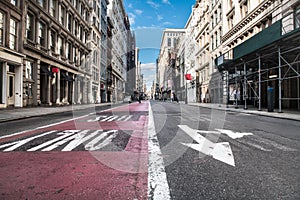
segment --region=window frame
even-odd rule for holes
[[[10,18],[9,33],[9,48],[15,50],[17,50],[18,45],[17,38],[18,23],[17,20],[16,20],[12,18]],[[12,31],[12,22],[16,23],[14,25],[14,34]],[[12,39],[14,39],[14,43],[12,43]],[[15,46],[12,46],[13,45]]]
[[[57,14],[56,9],[57,11],[57,0],[49,0],[49,13],[52,17],[56,18]]]
[[[57,32],[53,29],[51,29],[50,34],[50,41],[49,39],[50,43],[50,51],[51,49],[52,53],[56,53],[56,47],[57,41],[56,37],[57,39],[56,35],[57,37]]]
[[[40,20],[38,24],[39,28],[38,29],[38,44],[42,47],[46,48],[47,42],[46,43],[47,35],[47,30],[46,23]],[[42,30],[45,32],[41,32],[41,24],[42,26],[43,24],[43,28]],[[41,39],[43,40],[43,44],[41,43]]]
[[[25,34],[27,39],[33,42],[35,41],[35,17],[33,13],[31,12],[27,12],[26,21],[26,31],[25,29],[26,33]],[[28,28],[28,24],[30,16],[32,17],[32,24],[31,29]],[[31,38],[28,36],[29,32],[28,34],[29,29],[31,32],[32,38]]]
[[[296,29],[300,28],[300,6],[299,6],[295,8],[294,15],[294,25],[295,23],[294,28]]]
[[[5,33],[4,35],[5,31],[5,25],[6,15],[2,12],[0,10],[0,15],[2,15],[2,23],[1,22],[0,25],[0,46],[4,46],[5,44]],[[1,23],[2,24],[2,28],[1,25]]]

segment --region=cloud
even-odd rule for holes
[[[148,0],[147,3],[147,4],[151,6],[152,8],[157,9],[160,7],[160,4],[156,3],[151,0]]]
[[[133,8],[132,4],[130,4],[129,3],[128,8]]]
[[[166,4],[171,5],[170,1],[168,0],[162,0],[162,3]]]
[[[167,21],[163,23],[163,25],[167,26],[174,25],[172,24],[174,23],[170,22]]]
[[[141,67],[141,69],[144,70],[156,70],[156,64],[154,63],[147,63],[143,64],[142,62]]]
[[[128,13],[129,21],[132,26],[135,22],[135,20],[136,16],[132,13]]]
[[[147,85],[147,89],[151,89],[149,88],[148,88],[150,84],[150,88],[151,86],[153,81],[155,80],[156,76],[155,74],[152,74],[146,77],[144,77],[144,81],[146,81]]]
[[[160,21],[164,18],[162,16],[158,14],[157,16],[157,20]]]
[[[144,12],[142,10],[136,9],[135,12],[137,15],[140,15]]]

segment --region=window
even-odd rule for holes
[[[70,42],[68,42],[67,45],[67,57],[69,61],[73,61],[71,59],[72,50],[72,46]]]
[[[298,7],[297,8],[295,12],[295,28],[300,28],[300,6]]]
[[[26,70],[25,75],[26,79],[33,80],[33,63],[29,61],[26,61]]]
[[[243,18],[248,14],[250,7],[250,1],[246,0],[245,0],[241,6],[240,5],[241,13],[241,17]]]
[[[51,16],[56,17],[56,10],[57,0],[50,0],[49,5],[49,11]]]
[[[4,14],[0,12],[0,45],[4,45]]]
[[[10,48],[16,50],[17,46],[16,41],[17,43],[17,36],[16,38],[17,32],[16,34],[17,28],[17,22],[15,20],[11,19],[10,20],[10,31],[9,46]]]
[[[33,97],[33,80],[34,82],[33,77],[33,62],[27,61],[26,60],[25,67],[26,67],[25,70],[25,76],[26,80],[25,85],[25,95],[28,97]]]
[[[55,53],[56,41],[56,35],[55,31],[51,31],[50,40],[50,48],[53,53]]]
[[[26,35],[27,39],[32,40],[30,41],[34,41],[34,28],[33,30],[34,24],[34,16],[30,13],[27,14],[26,30]]]
[[[63,6],[60,7],[59,17],[59,21],[63,26],[65,23],[65,16],[64,18],[65,14],[65,7]]]
[[[64,56],[64,40],[61,36],[59,37],[58,38],[58,46],[59,54],[62,56]]]
[[[233,0],[228,0],[228,6],[230,10],[233,6]]]
[[[168,47],[172,46],[171,45],[171,38],[168,38]]]
[[[68,22],[68,29],[71,33],[72,29],[72,15],[70,12],[68,15],[68,20],[67,18]]]
[[[15,5],[16,7],[17,3],[17,0],[10,0],[11,4]]]
[[[173,40],[173,46],[176,47],[177,43],[177,39],[175,37]]]
[[[233,15],[229,17],[228,20],[228,28],[229,30],[233,28],[233,17],[234,19]]]
[[[44,8],[45,8],[45,0],[38,0],[39,5]]]
[[[46,46],[46,39],[45,41],[46,35],[46,28],[44,23],[40,22],[39,23],[39,31],[38,35],[39,39],[39,44],[44,47]]]

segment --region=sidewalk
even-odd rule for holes
[[[0,111],[0,123],[3,122],[13,121],[14,120],[27,118],[46,115],[58,113],[68,112],[74,110],[78,110],[90,108],[94,107],[98,107],[112,105],[112,103],[104,103],[100,104],[94,104],[72,105],[67,106],[49,107],[38,107],[24,108],[2,109]],[[187,105],[197,106],[216,109],[223,110],[229,112],[240,112],[242,113],[258,115],[271,117],[285,119],[300,121],[300,111],[292,110],[285,110],[281,113],[276,112],[276,110],[273,112],[269,112],[265,109],[259,111],[255,108],[249,107],[246,111],[240,104],[239,108],[235,108],[235,105],[228,105],[228,108],[225,104],[202,103],[190,103]],[[182,101],[179,103],[184,104]]]
[[[58,106],[52,107],[33,107],[27,108],[29,107],[23,108],[1,109],[0,112],[0,123],[2,122],[6,122],[21,119],[52,114],[59,113],[68,112],[74,110],[80,110],[89,108],[105,106],[111,105],[114,103],[103,103],[99,104],[85,104],[79,105],[81,104],[75,105]]]
[[[300,111],[294,110],[283,110],[283,112],[282,113],[278,113],[278,112],[275,108],[274,112],[268,112],[267,109],[262,109],[262,111],[258,111],[257,108],[249,106],[248,109],[245,110],[242,104],[238,106],[240,107],[236,108],[235,109],[235,105],[230,105],[226,106],[225,104],[203,103],[187,103],[190,105],[203,107],[216,109],[228,111],[226,112],[237,112],[249,114],[264,116],[283,119],[288,119],[293,120],[300,121]]]

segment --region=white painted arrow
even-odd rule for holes
[[[197,142],[199,144],[180,143],[182,144],[207,155],[211,156],[215,159],[225,163],[232,166],[235,166],[235,163],[233,154],[229,143],[228,142],[216,143],[211,142],[211,141],[204,137],[200,134],[198,133],[205,133],[220,134],[220,132],[212,131],[201,131],[193,129],[185,125],[179,125],[177,126],[181,129]]]
[[[242,138],[245,136],[249,136],[254,134],[253,133],[245,132],[234,132],[230,130],[220,129],[215,129],[218,131],[223,134],[224,134],[233,139],[237,139]]]

